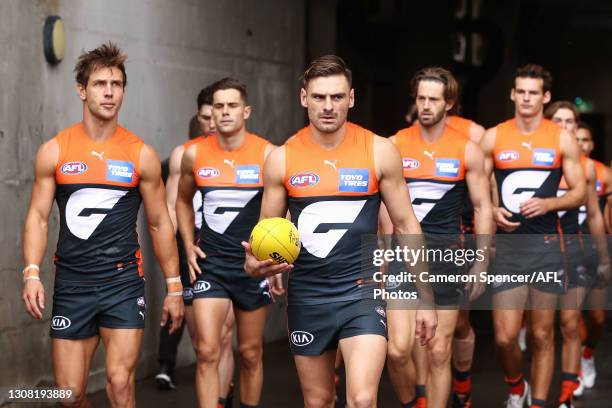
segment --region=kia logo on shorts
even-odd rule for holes
[[[193,291],[194,293],[198,293],[207,291],[211,288],[211,284],[209,282],[203,281],[197,281],[195,285],[194,286]]]
[[[52,317],[51,328],[54,330],[62,330],[66,329],[71,326],[71,322],[69,318],[62,316],[54,316]]]
[[[289,182],[291,186],[296,187],[307,187],[316,185],[320,180],[319,174],[314,173],[298,173],[291,177]]]
[[[411,158],[403,158],[402,160],[403,168],[409,170],[416,169],[420,167],[420,163],[418,160]]]
[[[505,162],[517,160],[519,158],[519,154],[515,151],[511,150],[507,150],[500,153],[499,152],[498,158],[500,161]]]
[[[81,174],[87,171],[88,168],[86,164],[82,162],[69,162],[62,165],[61,170],[62,173],[68,175],[76,175]]]
[[[308,332],[304,331],[293,331],[290,336],[291,338],[291,342],[296,346],[305,346],[311,343],[314,339],[314,335]]]
[[[198,177],[205,179],[214,178],[219,176],[220,175],[220,171],[215,168],[211,167],[202,167],[204,168],[199,168],[197,172]]]

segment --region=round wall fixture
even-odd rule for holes
[[[43,29],[43,47],[46,60],[53,65],[58,64],[63,59],[65,50],[65,34],[63,20],[58,16],[48,16],[45,21]]]

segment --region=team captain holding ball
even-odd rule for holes
[[[218,366],[221,340],[219,335],[230,301],[234,306],[238,328],[238,340],[241,357],[240,388],[241,408],[258,407],[263,383],[262,340],[267,306],[272,294],[283,293],[281,274],[290,271],[287,314],[289,334],[306,406],[333,406],[335,398],[334,363],[338,346],[345,362],[348,406],[375,406],[380,378],[386,358],[386,316],[384,302],[373,298],[373,269],[363,268],[360,243],[364,234],[377,235],[380,200],[385,203],[397,233],[421,236],[421,230],[410,203],[405,187],[399,153],[389,141],[347,121],[348,110],[355,103],[350,70],[338,56],[325,56],[315,60],[305,72],[301,98],[311,123],[279,148],[246,131],[245,122],[250,115],[245,86],[238,81],[226,78],[213,85],[213,114],[218,134],[191,146],[183,156],[176,209],[179,227],[184,242],[194,289],[194,314],[198,333],[196,385],[200,406],[214,408],[219,394]],[[433,337],[437,322],[435,313],[425,291],[420,291],[422,303],[416,313],[416,334],[423,345]],[[197,187],[203,195],[203,224],[198,243],[194,238],[192,197]],[[288,211],[297,228],[284,218]]]

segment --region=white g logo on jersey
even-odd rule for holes
[[[510,174],[504,179],[501,188],[501,196],[504,207],[513,213],[520,214],[520,204],[525,201],[533,197],[535,193],[543,184],[550,174],[550,171],[534,171],[527,170],[523,171],[517,171]]]
[[[311,204],[305,207],[302,211],[298,219],[298,231],[303,246],[313,255],[319,258],[326,258],[335,246],[348,230],[347,228],[339,229],[330,229],[325,232],[315,233],[314,231],[322,224],[353,223],[365,205],[366,200],[358,200],[354,201],[323,201]]]
[[[87,240],[108,214],[109,211],[92,211],[88,214],[83,214],[84,210],[111,210],[123,196],[127,194],[128,190],[121,190],[97,188],[83,188],[72,193],[66,205],[66,223],[71,233],[80,239]]]
[[[203,207],[204,218],[208,226],[214,231],[222,235],[240,213],[235,209],[242,209],[258,194],[258,190],[214,190],[205,194]],[[229,209],[216,212],[220,207]]]
[[[419,222],[423,222],[422,221],[444,195],[456,185],[454,184],[428,182],[412,182],[411,180],[408,184],[413,210]]]
[[[193,205],[195,216],[195,220],[194,224],[197,229],[201,229],[202,223],[202,207],[203,203],[202,194],[200,190],[196,190],[192,202],[193,200]]]

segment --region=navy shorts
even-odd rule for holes
[[[387,324],[385,306],[383,301],[371,299],[357,300],[310,305],[289,305],[287,309],[288,323],[288,330],[291,352],[295,355],[315,356],[323,354],[326,350],[337,350],[339,340],[350,337],[371,334],[379,335],[387,338]]]
[[[51,337],[63,339],[84,339],[99,335],[98,327],[113,328],[130,328],[141,329],[145,327],[146,308],[145,295],[145,283],[143,278],[131,278],[126,280],[115,280],[99,283],[73,282],[56,279],[53,298],[53,308],[50,332]]]
[[[493,265],[493,271],[495,275],[500,275],[500,280],[491,284],[493,293],[499,292],[527,285],[549,294],[562,294],[567,290],[568,282],[568,277],[564,267],[564,259],[561,251],[560,236],[556,235],[522,235],[502,234],[496,236],[496,253]],[[527,280],[511,282],[505,281],[513,275],[523,275]]]
[[[596,269],[588,266],[583,245],[584,244],[579,236],[575,235],[567,236],[567,237],[564,241],[565,253],[564,251],[565,261],[565,268],[568,273],[568,288],[574,288],[579,287],[586,288],[590,288],[596,280]]]
[[[216,298],[225,298],[230,299],[235,307],[241,310],[248,311],[255,310],[272,303],[272,299],[269,288],[268,283],[266,279],[255,279],[250,277],[242,270],[234,271],[226,275],[213,272],[209,268],[206,270],[202,269],[204,274],[198,275],[193,287],[193,299]]]

